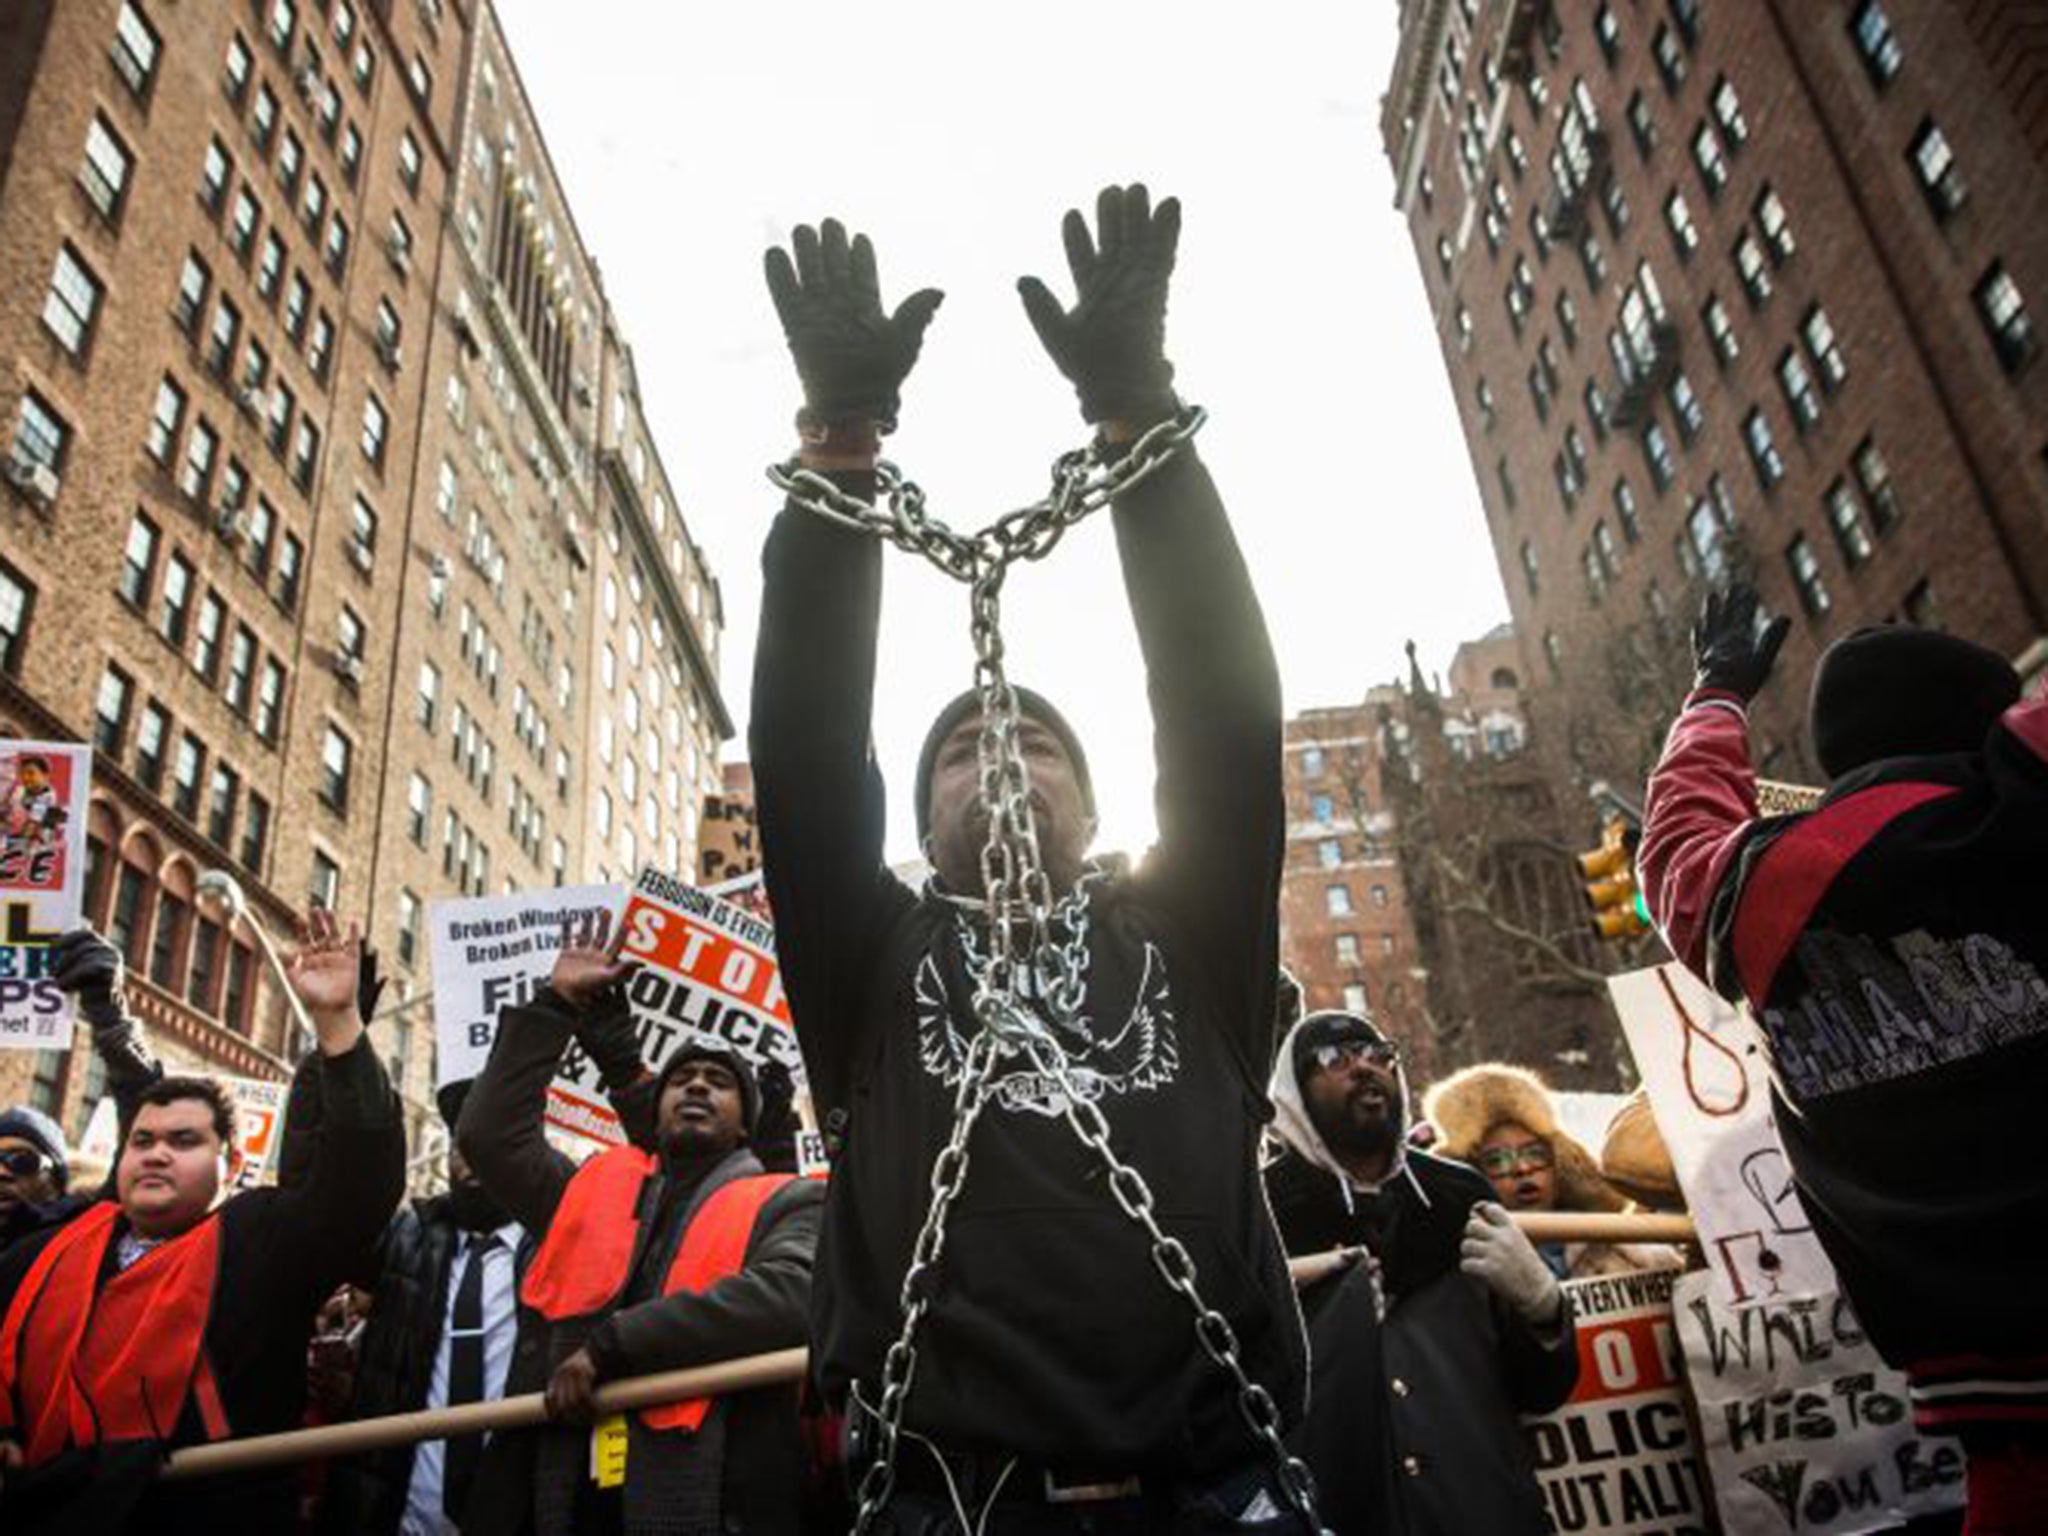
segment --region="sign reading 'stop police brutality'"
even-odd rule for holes
[[[804,1083],[802,1064],[774,954],[772,927],[756,915],[686,885],[663,872],[647,869],[640,874],[625,908],[623,955],[642,962],[628,988],[648,1061],[657,1064],[686,1034],[703,1034],[723,1041],[757,1067],[771,1061],[783,1066],[799,1089]]]
[[[51,980],[52,945],[63,932],[77,925],[81,915],[86,863],[85,834],[91,750],[68,743],[0,739],[0,1048],[29,1050],[66,1047],[70,1037],[71,1001]]]
[[[626,893],[620,885],[587,885],[492,897],[436,901],[429,908],[436,1030],[437,1087],[473,1078],[484,1069],[503,1008],[528,1002],[549,980],[565,929],[580,931],[599,914],[616,915]],[[614,1143],[622,1139],[614,1116],[604,1101],[596,1067],[577,1051],[551,1085],[547,1113],[550,1125]]]

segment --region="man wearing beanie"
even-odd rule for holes
[[[747,1061],[712,1037],[687,1036],[653,1076],[642,1069],[624,985],[632,970],[601,923],[564,944],[546,988],[503,1012],[492,1052],[458,1117],[457,1144],[486,1191],[539,1241],[519,1283],[520,1326],[505,1388],[508,1395],[545,1389],[552,1427],[493,1438],[459,1527],[466,1536],[707,1536],[732,1530],[779,1533],[797,1529],[803,1490],[796,1387],[768,1387],[629,1414],[623,1485],[601,1487],[591,1478],[594,1392],[601,1383],[802,1344],[822,1189],[817,1182],[764,1173],[749,1144],[760,1110],[760,1092]],[[572,1039],[596,1062],[630,1139],[576,1166],[542,1134],[547,1090]]]
[[[1824,653],[1811,694],[1811,733],[1830,786],[1813,812],[1761,817],[1746,742],[1746,705],[1764,685],[1789,620],[1757,629],[1757,594],[1743,588],[1708,599],[1693,633],[1698,676],[1651,780],[1639,866],[1650,909],[1676,956],[1729,999],[1749,1002],[1770,1055],[1778,1128],[1807,1211],[1863,1326],[1887,1361],[1907,1373],[1921,1432],[1960,1434],[1967,1453],[1971,1531],[2048,1530],[2048,1315],[2030,1236],[2048,1219],[2048,1169],[2031,1137],[2048,1058],[2048,700],[2022,701],[2018,675],[1997,655],[1954,637],[1906,627],[1858,630]]]
[[[1415,1536],[1542,1536],[1551,1529],[1519,1416],[1559,1407],[1578,1381],[1579,1363],[1572,1311],[1554,1275],[1475,1170],[1411,1145],[1408,1086],[1398,1050],[1365,1014],[1325,1010],[1300,1019],[1282,1043],[1269,1084],[1280,1151],[1265,1172],[1276,1221],[1291,1257],[1362,1248],[1369,1258],[1305,1290],[1315,1375],[1309,1417],[1298,1442],[1318,1480],[1325,1524],[1341,1532],[1403,1531]]]
[[[1301,1319],[1255,1171],[1277,975],[1277,891],[1283,844],[1279,688],[1265,625],[1218,494],[1192,446],[1185,444],[1109,509],[1152,703],[1160,841],[1134,876],[1089,862],[1096,822],[1086,758],[1071,728],[1045,699],[1019,691],[1032,823],[1049,890],[1046,944],[1084,981],[1078,1007],[1048,1003],[1053,954],[1019,982],[1026,1005],[1061,1045],[1075,1098],[1101,1114],[1114,1152],[1143,1176],[1160,1227],[1192,1256],[1197,1291],[1231,1326],[1239,1359],[1284,1424],[1301,1414],[1306,1377]],[[884,557],[879,542],[791,503],[769,532],[750,746],[779,958],[814,1097],[835,1150],[813,1317],[813,1361],[829,1403],[849,1414],[855,1474],[876,1464],[884,1360],[905,1324],[903,1288],[980,1024],[972,1003],[990,952],[980,861],[990,826],[979,795],[978,702],[954,700],[927,735],[911,808],[933,873],[921,891],[908,888],[886,866],[882,782],[869,744]],[[916,1335],[892,1497],[878,1530],[1299,1529],[1269,1453],[1245,1425],[1236,1384],[1196,1341],[1193,1310],[1163,1281],[1147,1231],[1120,1207],[1100,1158],[1075,1136],[1062,1081],[1014,1055],[999,1059]],[[806,392],[800,461],[863,499],[876,493],[875,453],[939,295],[929,290],[883,312],[869,244],[830,220],[769,255],[769,281]],[[1070,212],[1064,233],[1081,301],[1066,312],[1034,278],[1021,283],[1028,315],[1107,445],[1124,444],[1176,413],[1163,329],[1180,209],[1137,186],[1104,190],[1094,223]]]

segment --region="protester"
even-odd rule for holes
[[[165,1076],[144,1089],[117,1165],[115,1197],[18,1244],[0,1259],[0,1432],[12,1440],[27,1471],[9,1475],[0,1500],[0,1527],[18,1533],[59,1528],[73,1536],[91,1531],[286,1530],[295,1516],[294,1479],[288,1471],[148,1485],[162,1449],[292,1428],[304,1411],[306,1336],[316,1308],[367,1251],[403,1191],[405,1148],[400,1108],[354,1008],[359,938],[317,910],[288,968],[289,983],[312,1016],[329,1119],[317,1163],[299,1188],[249,1190],[224,1200],[239,1162],[232,1101],[218,1081]]]
[[[1576,1385],[1579,1363],[1572,1313],[1557,1280],[1476,1171],[1408,1144],[1408,1087],[1396,1047],[1361,1012],[1310,1013],[1284,1039],[1269,1083],[1281,1153],[1265,1170],[1275,1218],[1292,1257],[1362,1246],[1377,1267],[1373,1285],[1358,1270],[1306,1293],[1316,1371],[1310,1418],[1300,1441],[1321,1490],[1325,1523],[1339,1531],[1403,1530],[1417,1536],[1544,1536],[1550,1527],[1517,1415],[1553,1411]]]
[[[2048,1314],[2030,1241],[2048,1210],[2048,1172],[2029,1131],[2048,1068],[2048,903],[2040,899],[2048,860],[2048,698],[2023,702],[2017,673],[2001,656],[1954,636],[1903,626],[1857,630],[1826,649],[1813,681],[1808,715],[1816,755],[1830,785],[1813,812],[1762,817],[1747,743],[1746,706],[1766,684],[1790,620],[1759,624],[1757,593],[1740,588],[1708,597],[1692,636],[1698,673],[1650,783],[1638,869],[1652,915],[1677,956],[1725,997],[1752,1005],[1770,1056],[1778,1130],[1806,1210],[1872,1343],[1908,1377],[1920,1430],[1961,1434],[1967,1454],[1971,1531],[2040,1530],[2048,1499]]]
[[[1079,1007],[1054,1010],[1042,998],[1053,955],[1027,967],[1027,1004],[1070,1061],[1072,1088],[1107,1120],[1111,1145],[1149,1187],[1161,1226],[1191,1254],[1199,1293],[1228,1319],[1245,1369],[1290,1421],[1301,1412],[1306,1377],[1300,1316],[1257,1184],[1258,1083],[1272,1034],[1282,833],[1279,691],[1266,630],[1219,498],[1192,448],[1185,445],[1111,511],[1149,686],[1158,756],[1159,845],[1133,877],[1088,862],[1096,818],[1086,756],[1068,723],[1046,699],[1018,689],[1031,821],[1046,878],[1048,940],[1086,981]],[[813,1323],[813,1349],[828,1400],[852,1413],[855,1476],[873,1462],[884,1356],[904,1325],[901,1290],[979,1025],[973,1004],[988,943],[980,860],[990,824],[979,793],[977,698],[958,698],[935,721],[920,756],[913,807],[933,876],[918,893],[885,866],[882,785],[869,744],[883,553],[878,542],[791,503],[769,533],[750,740],[778,953],[814,1096],[836,1148]],[[970,1530],[1294,1528],[1271,1457],[1246,1430],[1233,1380],[1197,1346],[1187,1303],[1163,1286],[1147,1233],[1117,1206],[1101,1163],[1063,1118],[1068,1086],[1001,1059],[918,1333],[889,1528],[916,1532],[956,1518]],[[769,282],[804,388],[799,461],[861,499],[876,494],[876,450],[941,295],[930,289],[883,313],[870,243],[829,220],[767,255]],[[1034,278],[1019,283],[1029,318],[1112,452],[1178,409],[1162,338],[1180,209],[1137,186],[1103,191],[1094,239],[1080,213],[1068,213],[1064,236],[1081,300],[1066,312]]]
[[[1547,1085],[1533,1071],[1505,1064],[1487,1063],[1465,1068],[1431,1086],[1423,1100],[1423,1115],[1441,1132],[1434,1149],[1440,1156],[1476,1167],[1492,1183],[1498,1202],[1512,1212],[1620,1213],[1630,1202],[1608,1183],[1589,1152],[1559,1124],[1556,1104]],[[1682,1253],[1663,1245],[1572,1242],[1538,1245],[1539,1254],[1559,1278],[1576,1278],[1682,1266]]]
[[[51,1219],[47,1212],[66,1194],[70,1175],[69,1151],[60,1126],[45,1113],[25,1104],[0,1112],[0,1253],[20,1236],[39,1229]]]
[[[631,971],[598,928],[565,941],[546,988],[503,1012],[491,1055],[458,1118],[458,1146],[486,1190],[541,1242],[520,1283],[520,1324],[505,1391],[544,1391],[554,1426],[493,1437],[462,1528],[465,1536],[528,1531],[538,1536],[615,1532],[627,1536],[796,1530],[805,1493],[795,1386],[770,1387],[643,1410],[627,1417],[624,1485],[603,1487],[592,1481],[594,1392],[605,1382],[803,1344],[821,1192],[818,1182],[765,1173],[747,1144],[760,1110],[760,1093],[748,1063],[720,1040],[688,1035],[642,1090],[655,1108],[640,1137],[575,1166],[542,1135],[547,1089],[573,1036],[616,1090],[643,1078],[623,983]]]
[[[448,1191],[403,1205],[385,1231],[377,1266],[366,1282],[372,1299],[355,1362],[345,1418],[362,1419],[503,1397],[517,1329],[516,1287],[535,1246],[526,1232],[478,1180],[458,1149],[448,1154]],[[339,1462],[328,1472],[318,1529],[337,1536],[456,1536],[477,1476],[485,1438],[468,1436],[392,1447]],[[452,1134],[471,1085],[466,1080],[443,1088],[437,1107]]]
[[[1630,1094],[1608,1123],[1599,1159],[1600,1172],[1610,1185],[1636,1205],[1650,1212],[1675,1213],[1686,1211],[1686,1202],[1668,1147],[1663,1138],[1645,1090],[1640,1087]]]

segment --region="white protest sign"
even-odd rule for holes
[[[243,1162],[234,1184],[237,1190],[253,1188],[262,1183],[276,1156],[282,1133],[289,1087],[286,1081],[222,1076],[218,1080],[227,1088],[236,1107],[236,1135]]]
[[[1699,1406],[1702,1445],[1726,1536],[1835,1536],[1890,1528],[1909,1517],[1959,1507],[1964,1498],[1964,1457],[1958,1442],[1914,1435],[1905,1379],[1878,1359],[1844,1298],[1835,1292],[1729,1307],[1705,1272],[1681,1278],[1672,1298],[1691,1388]]]
[[[625,909],[624,955],[642,962],[628,989],[645,1046],[657,1034],[663,1041],[658,1050],[648,1045],[650,1062],[659,1060],[686,1033],[706,1034],[726,1044],[757,1067],[772,1060],[787,1070],[799,1093],[805,1085],[802,1063],[773,948],[773,928],[759,917],[650,868],[641,872]]]
[[[579,929],[600,914],[616,914],[625,893],[619,885],[587,885],[492,897],[436,901],[429,909],[436,1040],[436,1087],[473,1078],[482,1071],[495,1036],[501,1008],[528,1001],[549,979],[566,923]],[[611,1141],[620,1140],[610,1109],[603,1105],[595,1068],[579,1054],[550,1089],[548,1121],[565,1129]],[[586,1106],[593,1101],[601,1112],[595,1122]]]
[[[1580,1371],[1578,1384],[1564,1406],[1550,1414],[1523,1420],[1553,1532],[1622,1536],[1704,1536],[1709,1500],[1686,1415],[1670,1301],[1676,1269],[1564,1281],[1575,1312]]]
[[[49,980],[50,945],[81,919],[86,860],[86,813],[90,775],[91,749],[68,743],[0,739],[0,1049],[66,1049],[71,1040],[72,1001]]]
[[[1723,1000],[1676,963],[1609,977],[1611,995],[1715,1278],[1731,1304],[1833,1291],[1835,1277],[1797,1196],[1773,1120],[1762,1036],[1747,1012]]]

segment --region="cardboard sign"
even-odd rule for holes
[[[579,929],[599,913],[616,915],[625,892],[617,885],[588,885],[509,895],[433,902],[429,908],[436,1039],[436,1087],[473,1078],[482,1071],[495,1038],[501,1009],[528,1000],[549,980],[566,923]],[[550,1089],[547,1120],[560,1128],[614,1142],[620,1139],[615,1118],[603,1101],[596,1067],[574,1050]]]
[[[1674,1289],[1674,1310],[1691,1386],[1699,1407],[1702,1446],[1726,1536],[1822,1536],[1887,1529],[1912,1516],[1960,1507],[1964,1497],[1964,1459],[1959,1442],[1915,1436],[1905,1380],[1878,1359],[1844,1298],[1834,1292],[1730,1307],[1706,1272],[1684,1276]]]
[[[72,1000],[49,979],[52,943],[81,920],[86,862],[86,810],[90,777],[91,750],[74,744],[0,739],[0,1050],[66,1049],[71,1038]]]
[[[1698,1536],[1705,1531],[1710,1498],[1687,1421],[1671,1307],[1675,1270],[1564,1281],[1575,1311],[1581,1377],[1569,1401],[1556,1412],[1523,1420],[1553,1531],[1638,1536]]]
[[[227,1088],[236,1106],[237,1138],[243,1159],[234,1187],[238,1190],[253,1188],[262,1183],[276,1157],[282,1132],[289,1087],[286,1081],[221,1076],[218,1080]]]
[[[1609,990],[1723,1299],[1733,1305],[1833,1291],[1834,1274],[1799,1201],[1773,1120],[1764,1048],[1759,1031],[1747,1012],[1723,1001],[1681,966],[1673,963],[1608,978]]]
[[[628,991],[650,1062],[659,1062],[686,1033],[705,1034],[727,1045],[758,1067],[771,1060],[786,1069],[799,1092],[805,1085],[802,1063],[773,949],[773,929],[759,917],[653,869],[642,870],[626,907],[624,953],[643,962]]]

